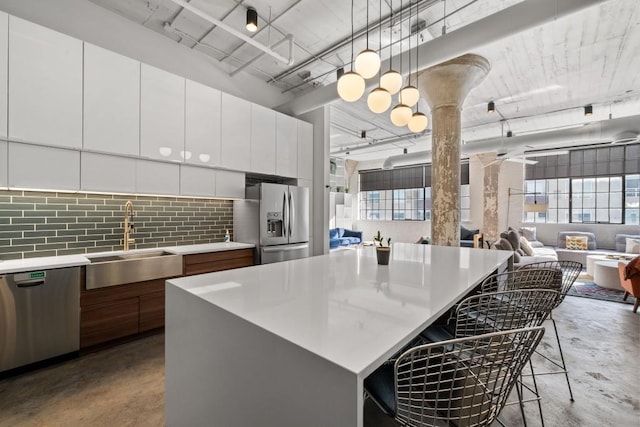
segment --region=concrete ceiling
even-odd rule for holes
[[[640,113],[640,2],[636,0],[609,0],[597,5],[483,46],[473,52],[486,57],[493,65],[488,77],[467,97],[463,112],[463,139],[470,144],[477,140],[499,137],[510,130],[516,135],[632,115]],[[243,70],[286,92],[303,95],[336,81],[335,68],[349,64],[351,56],[351,45],[348,41],[351,33],[350,2],[341,0],[191,0],[190,4],[240,30],[244,30],[246,7],[254,7],[258,10],[260,30],[254,38],[266,45],[272,45],[291,33],[295,38],[294,63],[292,67],[265,54]],[[185,45],[205,53],[232,67],[240,67],[256,58],[260,51],[168,0],[89,0]],[[368,111],[364,98],[352,105],[339,100],[331,103],[331,151],[335,156],[362,161],[382,159],[402,152],[405,147],[411,152],[430,149],[429,132],[416,139],[405,129],[391,125],[387,114],[377,115]],[[420,7],[419,20],[425,20],[426,28],[417,34],[421,46],[440,36],[444,32],[464,31],[465,26],[517,4],[523,0],[418,0]],[[416,35],[409,36],[417,18],[405,12],[404,19],[396,19],[391,27],[387,23],[380,36],[377,30],[370,32],[369,47],[378,50],[382,41],[382,58],[389,58],[388,44],[393,37],[395,55],[416,45]],[[366,27],[366,0],[354,0],[354,28],[356,33]],[[369,1],[370,26],[378,21],[378,2]],[[409,0],[393,0],[393,7],[396,12],[409,7]],[[366,47],[366,37],[359,37],[354,44],[355,54]],[[495,101],[498,113],[490,115],[486,112],[487,101]],[[382,1],[382,20],[389,16],[390,0]],[[591,104],[595,107],[593,117],[584,117],[582,107]],[[273,49],[285,57],[289,54],[286,43]],[[420,102],[421,111],[429,112],[426,102]],[[360,138],[364,129],[367,138]]]

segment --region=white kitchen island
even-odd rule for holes
[[[298,260],[168,280],[166,296],[166,422],[168,426],[266,427],[363,426],[363,379],[496,269],[506,265],[512,252],[412,244],[394,244],[389,266],[377,266],[374,247],[366,247]]]

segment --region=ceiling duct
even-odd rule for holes
[[[510,153],[517,153],[521,155],[526,151],[535,150],[568,148],[583,145],[607,143],[614,141],[620,143],[637,141],[640,130],[640,115],[632,116],[589,123],[577,128],[571,128],[520,136],[514,136],[510,138],[500,137],[469,141],[461,146],[461,155],[466,156],[476,154],[492,152],[501,153],[498,158],[502,159],[508,157]],[[383,169],[391,169],[396,166],[429,162],[432,157],[432,151],[426,151],[416,152],[406,155],[391,156],[384,161]],[[620,131],[620,129],[633,129],[635,127],[639,131]]]
[[[611,144],[619,144],[636,142],[640,141],[639,137],[640,133],[635,131],[624,131],[614,135]]]

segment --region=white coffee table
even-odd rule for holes
[[[589,276],[594,276],[594,264],[599,261],[613,261],[617,262],[619,259],[612,259],[611,256],[614,255],[624,255],[619,253],[610,254],[601,254],[587,255],[586,260],[586,274],[591,275]],[[619,260],[623,262],[628,262],[628,260],[623,259]]]
[[[618,290],[623,290],[620,284],[618,269],[618,260],[610,260],[608,261],[595,261],[593,264],[593,280],[595,284],[601,287]],[[620,261],[626,263],[627,261]]]

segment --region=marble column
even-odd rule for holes
[[[432,166],[431,189],[432,205],[431,230],[432,244],[458,247],[460,234],[460,154],[461,132],[461,112],[463,103],[469,91],[483,80],[490,70],[490,63],[483,57],[472,54],[467,54],[431,67],[419,72],[419,91],[430,105],[432,116]]]

